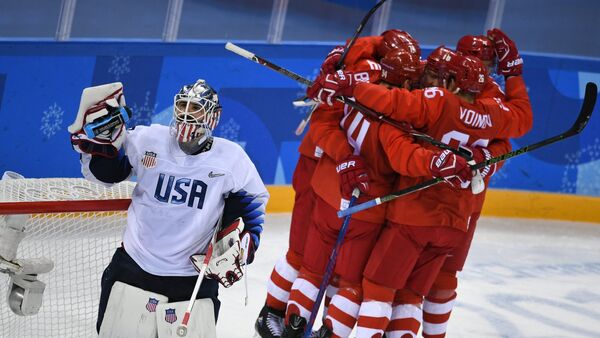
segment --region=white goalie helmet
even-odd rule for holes
[[[181,149],[188,154],[194,154],[199,152],[210,138],[219,121],[222,108],[219,102],[218,96],[215,90],[202,79],[199,79],[193,84],[183,86],[179,92],[174,97],[174,117],[172,125],[172,130]]]

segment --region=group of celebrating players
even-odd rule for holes
[[[477,194],[469,187],[474,175],[481,175],[487,187],[490,177],[497,171],[496,165],[486,166],[478,172],[472,169],[470,160],[479,163],[510,151],[510,138],[523,136],[532,127],[532,112],[522,73],[522,59],[513,41],[499,29],[491,29],[483,36],[466,35],[458,41],[456,51],[440,45],[423,61],[418,43],[407,31],[389,30],[377,36],[359,38],[351,48],[337,47],[331,51],[321,66],[320,73],[306,95],[320,104],[313,113],[309,129],[299,148],[300,155],[292,180],[296,195],[292,216],[288,252],[275,264],[267,288],[268,294],[255,326],[259,337],[301,337],[308,325],[342,221],[335,212],[347,207],[352,196],[358,196],[357,204],[436,178],[443,178],[444,182],[351,215],[346,233],[338,253],[333,276],[329,279],[321,328],[311,333],[311,337],[348,337],[356,326],[356,337],[416,337],[422,324],[422,337],[444,337],[457,294],[457,272],[463,268],[485,197],[485,191]],[[339,96],[352,97],[354,101],[398,123],[386,123],[336,100]],[[470,154],[465,156],[414,137],[408,132],[410,128]],[[491,75],[494,70],[505,83],[504,92]],[[335,67],[345,51],[343,69]]]

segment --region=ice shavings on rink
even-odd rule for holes
[[[459,277],[459,296],[448,327],[448,337],[600,337],[600,224],[536,220],[481,218],[465,269]],[[219,337],[243,338],[252,337],[254,331],[253,326],[266,295],[266,283],[275,262],[285,251],[288,244],[289,214],[272,214],[267,216],[260,249],[256,260],[249,268],[249,283],[250,301],[247,307],[243,306],[244,289],[241,282],[228,289],[220,289],[222,307],[217,329]]]

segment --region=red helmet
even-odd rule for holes
[[[377,46],[377,56],[380,58],[384,57],[389,51],[396,49],[404,49],[410,53],[415,55],[420,58],[421,54],[421,50],[417,41],[408,33],[404,31],[395,29],[384,31],[381,35],[384,41]]]
[[[389,52],[379,61],[382,69],[381,76],[382,80],[396,86],[402,86],[405,80],[409,80],[411,84],[418,83],[422,74],[423,68],[420,58],[415,55],[410,53],[403,49],[396,49]]]
[[[458,41],[456,49],[459,52],[476,57],[483,61],[492,61],[495,57],[493,44],[489,38],[483,35],[475,36],[471,35],[464,36]]]
[[[428,70],[432,71],[433,73],[437,74],[439,73],[440,63],[442,59],[443,56],[450,53],[451,55],[455,54],[455,52],[448,48],[442,45],[437,48],[431,52],[429,56],[427,58],[427,62],[426,66]]]
[[[455,79],[458,88],[465,91],[476,94],[482,91],[488,76],[487,69],[479,59],[474,57],[452,52],[444,54],[442,57],[439,69],[440,78],[447,80],[451,78]]]

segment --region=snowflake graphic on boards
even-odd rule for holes
[[[298,82],[297,84],[301,89],[296,93],[297,98],[300,98],[305,97],[306,93],[307,86],[303,84]],[[311,106],[298,107],[294,106],[295,109],[297,109],[299,115],[304,116],[302,117],[306,116],[311,108]],[[305,78],[310,79],[308,80],[314,81],[319,74],[319,68],[314,68],[312,74],[305,76]]]
[[[600,182],[596,179],[600,174],[600,138],[595,138],[594,142],[585,146],[575,152],[564,155],[567,162],[564,170],[562,179],[561,192],[568,193],[572,193],[588,195],[600,195]],[[589,162],[581,164],[583,156],[589,157]],[[575,179],[569,178],[575,176]]]
[[[41,123],[40,130],[47,140],[48,139],[55,134],[62,128],[62,124],[63,120],[64,110],[55,102],[47,109],[42,113]]]
[[[234,142],[238,142],[239,136],[240,126],[233,118],[229,118],[229,120],[223,123],[220,123],[215,133],[216,136],[224,138]]]
[[[121,75],[129,73],[131,70],[129,66],[130,64],[130,57],[128,56],[114,56],[112,60],[111,65],[108,70],[108,73],[113,74],[116,80],[119,80],[121,77]]]
[[[150,104],[150,91],[146,91],[146,93],[143,105],[139,106],[135,102],[132,108],[132,118],[135,125],[150,125],[152,122],[152,113],[156,110],[157,106],[156,102],[152,107]]]

